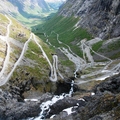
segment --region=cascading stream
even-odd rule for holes
[[[57,96],[59,95],[55,95],[52,99],[45,102],[44,102],[40,105],[41,111],[39,115],[39,117],[34,118],[30,118],[26,120],[41,120],[45,119],[48,114],[49,116],[50,110],[51,112],[50,106],[51,106],[56,103],[56,102],[65,98],[66,97],[71,97],[74,91],[73,89],[74,85],[74,81],[72,80],[71,84],[71,88],[70,89],[69,94],[62,93],[64,94]]]

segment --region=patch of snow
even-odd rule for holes
[[[53,115],[49,118],[51,119],[55,117],[57,115]]]
[[[82,98],[79,98],[81,99],[77,99],[79,100],[86,101]]]
[[[69,115],[75,112],[76,111],[72,111],[72,108],[74,107],[69,107],[71,108],[64,109],[63,111],[67,112],[68,116]]]
[[[94,93],[93,91],[91,94],[92,96],[96,94]]]

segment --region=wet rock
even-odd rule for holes
[[[56,120],[112,120],[117,119],[119,120],[120,116],[120,100],[119,85],[120,75],[115,75],[117,76],[112,77],[101,83],[94,88],[95,95],[84,96],[83,99],[78,100],[73,97],[67,97],[63,99],[58,101],[52,105],[50,107],[50,111],[46,118],[50,118],[53,115],[57,115],[51,119]],[[38,116],[41,110],[40,107],[39,107],[42,102],[46,102],[47,100],[51,100],[53,96],[49,93],[44,94],[38,98],[38,101],[34,102],[29,100],[26,102],[18,102],[17,98],[13,96],[13,95],[6,91],[2,91],[1,89],[0,94],[0,114],[1,120],[11,120],[22,119],[26,119],[30,117],[34,117]],[[71,114],[68,114],[68,113],[62,110],[66,109],[67,108],[71,108]],[[18,91],[20,90],[18,87],[14,86],[14,90]],[[16,94],[18,95],[17,91]],[[102,88],[102,92],[101,90]]]
[[[1,89],[0,94],[0,120],[13,120],[28,119],[26,118],[38,116],[41,110],[40,108],[40,104],[44,101],[50,100],[52,97],[52,95],[48,93],[44,94],[43,96],[39,96],[38,100],[37,101],[33,101],[29,100],[25,102],[26,101],[20,102],[19,103],[18,98],[14,97],[16,95],[13,95],[6,91],[2,91]],[[20,90],[16,87],[13,87],[17,90]]]
[[[88,120],[103,120],[103,118],[99,116],[96,116],[94,117]]]
[[[6,119],[9,120],[23,119],[24,117],[24,119],[30,117],[38,116],[40,112],[39,102],[29,102],[25,103],[17,102],[12,105],[12,110],[10,105],[10,107],[7,107],[7,109],[5,113]]]
[[[104,82],[101,83],[94,88],[94,92],[97,94],[100,94],[101,92],[101,94],[106,91],[113,92],[111,93],[117,94],[115,93],[120,93],[120,74],[115,76],[114,76],[110,78]]]
[[[71,84],[69,83],[62,82],[64,83],[60,82],[57,82],[56,85],[56,89],[55,94],[58,95],[62,94],[63,93],[69,93],[71,86]]]
[[[109,120],[120,119],[120,113],[119,115],[120,109],[120,100],[119,85],[119,81],[120,75],[116,75],[116,76],[110,78],[105,81],[104,81],[95,87],[94,89],[96,93],[95,95],[90,96],[85,96],[83,97],[85,104],[86,105],[81,105],[81,102],[77,107],[72,110],[75,111],[71,114],[67,116],[66,115],[65,113],[61,112],[59,112],[61,113],[52,119],[54,120],[58,120],[56,119],[63,120]],[[59,101],[59,105],[60,103],[62,101]],[[63,104],[65,104],[64,101]],[[55,108],[56,110],[58,109],[56,108]],[[101,90],[102,88],[102,92]],[[69,105],[69,102],[68,103]],[[63,116],[60,116],[61,115]]]
[[[76,79],[74,77],[70,77],[72,78],[69,78],[64,81],[58,81],[56,84],[56,90],[54,94],[59,95],[63,93],[64,93],[68,94],[71,88],[71,84],[72,80]],[[75,92],[79,90],[77,85],[74,84],[73,87],[73,92]]]
[[[48,119],[51,115],[60,113],[61,111],[67,108],[74,107],[75,106],[79,106],[77,105],[81,106],[85,106],[86,102],[85,104],[85,101],[73,99],[68,97],[67,97],[63,99],[58,101],[49,108],[51,109],[48,116],[47,115]]]

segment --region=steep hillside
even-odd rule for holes
[[[59,15],[68,16],[72,16],[81,18],[80,19],[76,24],[76,29],[77,27],[81,27],[85,28],[95,36],[102,38],[107,38],[107,39],[120,36],[120,2],[119,0],[85,0],[68,0],[66,4],[63,6],[59,12]]]
[[[80,88],[87,89],[89,89],[97,83],[96,79],[97,80],[102,80],[109,76],[110,76],[117,73],[117,69],[119,72],[120,52],[120,45],[119,26],[120,28],[119,19],[120,16],[119,11],[119,1],[116,2],[118,3],[116,6],[115,1],[113,1],[108,4],[106,0],[106,4],[102,3],[100,4],[99,5],[100,1],[87,1],[89,0],[79,1],[69,0],[61,8],[55,16],[44,24],[43,25],[42,27],[38,25],[36,26],[36,30],[33,29],[33,32],[41,38],[53,49],[54,49],[59,57],[60,64],[59,65],[60,71],[65,71],[66,76],[64,77],[71,76],[77,76],[76,80],[79,84]],[[112,4],[115,8],[114,11],[118,12],[114,15],[115,20],[111,14],[113,13],[109,12],[114,10],[111,6],[109,10],[107,9],[105,5],[110,5]],[[105,15],[100,15],[106,13],[108,16],[108,20],[106,24],[105,20]],[[101,23],[99,24],[102,24],[97,28],[97,24]],[[105,27],[106,30],[104,32],[102,31]],[[108,28],[110,28],[111,31],[112,32],[108,31]],[[88,23],[88,21],[91,25],[90,27]],[[112,29],[111,26],[108,25],[112,24]],[[61,64],[64,67],[60,67]],[[95,26],[96,28],[94,31]],[[88,18],[90,17],[91,19]]]
[[[52,63],[52,57],[51,53],[54,53],[46,44],[42,42],[43,41],[36,36],[35,38],[34,34],[33,34],[21,24],[13,18],[9,16],[6,16],[2,14],[0,14],[0,27],[1,25],[0,34],[0,80],[0,86],[1,86],[7,83],[8,79],[11,86],[17,85],[16,86],[22,82],[31,81],[31,78],[33,82],[32,83],[34,87],[32,88],[33,90],[38,89],[39,89],[40,92],[44,91],[45,88],[47,90],[45,91],[50,91],[51,82],[49,80],[49,76],[50,68],[49,64],[46,59],[45,54],[45,52],[49,59]],[[46,85],[46,83],[48,87],[44,88]],[[43,52],[44,50],[44,54]],[[43,85],[44,83],[44,87]]]

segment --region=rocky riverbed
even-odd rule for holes
[[[63,97],[65,98],[59,100],[50,106],[50,109],[49,114],[45,115],[45,119],[50,119],[50,117],[54,120],[120,120],[120,74],[119,74],[107,79],[94,87],[89,92],[87,91],[83,91],[75,86],[74,87],[74,91],[78,92],[74,92],[72,97]],[[33,120],[40,114],[41,110],[40,106],[42,103],[52,99],[55,95],[50,93],[46,93],[40,96],[36,96],[36,98],[26,99],[25,100],[23,95],[21,97],[19,87],[12,87],[10,92],[10,89],[9,92],[6,90],[0,90],[0,120],[24,120],[28,119],[32,117]],[[60,87],[57,89],[55,94],[59,94],[64,92],[65,90],[68,94],[69,90],[66,90],[68,88],[70,89],[69,83],[58,83],[57,84],[61,84],[61,88]],[[28,83],[26,83],[27,88]],[[60,90],[62,89],[64,90],[62,91]],[[65,89],[64,89],[62,88],[67,88]],[[79,94],[82,93],[82,95]],[[12,92],[15,91],[17,92]]]

